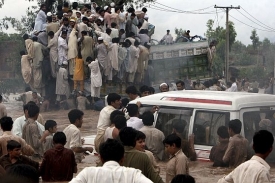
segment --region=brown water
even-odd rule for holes
[[[208,162],[200,162],[190,162],[190,174],[196,179],[196,183],[212,183],[216,182],[221,178],[233,170],[226,168],[216,168],[212,167],[212,163]],[[85,136],[96,135],[97,119],[98,121],[99,111],[87,110],[84,113],[84,121],[81,130],[83,138]],[[64,128],[70,124],[67,115],[70,110],[56,110],[58,111],[53,111],[41,113],[45,121],[51,119],[56,121],[58,125],[58,131],[62,131]],[[4,104],[8,111],[8,115],[12,117],[14,121],[18,117],[23,115],[22,102],[15,101],[11,101]],[[82,163],[78,163],[78,173],[84,168],[90,166],[95,166],[98,159],[98,157],[94,155],[89,155],[85,157]],[[165,168],[166,162],[159,162],[161,170],[160,175],[165,182]],[[271,164],[271,174],[272,182],[275,182],[275,164]]]

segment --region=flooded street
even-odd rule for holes
[[[213,168],[212,163],[208,162],[190,162],[190,174],[195,178],[197,183],[208,183],[217,182],[219,178],[220,178],[229,173],[232,170],[225,168]],[[82,135],[86,139],[85,144],[87,146],[93,146],[93,139],[96,134],[96,129],[99,112],[91,110],[85,110],[84,113],[84,122],[81,129]],[[41,113],[45,121],[46,120],[52,119],[57,122],[58,126],[57,125],[58,131],[62,131],[68,124],[69,126],[69,121],[67,115],[70,110],[60,110],[56,111],[53,111]],[[10,96],[10,101],[3,104],[7,107],[9,117],[10,115],[14,120],[19,117],[23,114],[22,107],[22,102],[20,102],[13,100],[14,96]],[[92,154],[87,156],[82,163],[78,164],[78,173],[84,168],[90,166],[96,166],[96,162],[98,159],[97,155]],[[160,176],[165,180],[165,168],[166,162],[159,162],[161,170]],[[272,182],[275,182],[275,165],[271,165],[271,170]]]

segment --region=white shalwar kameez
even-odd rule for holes
[[[88,67],[90,68],[91,72],[91,95],[92,97],[96,97],[99,98],[100,96],[100,89],[102,85],[102,78],[99,66],[99,64],[98,60],[96,60],[87,65],[89,66]]]

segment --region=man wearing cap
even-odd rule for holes
[[[63,62],[68,60],[67,56],[68,54],[68,46],[66,40],[67,36],[67,32],[66,31],[62,31],[61,35],[58,39],[58,57],[59,57],[58,61],[58,65],[61,66]]]
[[[169,90],[169,85],[167,83],[164,83],[160,84],[159,88],[160,92],[168,92]]]
[[[168,45],[173,43],[173,38],[170,33],[170,30],[167,30],[167,34],[165,35],[164,36],[161,40],[162,43],[164,40],[165,45]]]
[[[102,32],[104,32],[102,24],[103,19],[100,17],[96,20],[96,21],[94,25],[95,31]]]
[[[58,103],[65,100],[69,97],[70,93],[68,79],[68,73],[67,69],[68,63],[67,61],[63,61],[61,66],[57,74],[56,81],[56,93],[57,97],[56,99]]]
[[[52,16],[48,16],[47,19],[47,23],[46,30],[47,36],[51,30],[54,34],[55,33],[59,30],[59,24],[57,23],[52,22]],[[48,44],[50,40],[50,36],[48,36]]]

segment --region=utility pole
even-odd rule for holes
[[[216,4],[214,8],[219,8],[226,9],[226,47],[225,54],[226,52],[225,59],[225,78],[228,83],[229,80],[229,10],[234,9],[240,9],[240,6],[236,7],[230,6],[226,7],[216,6]]]

